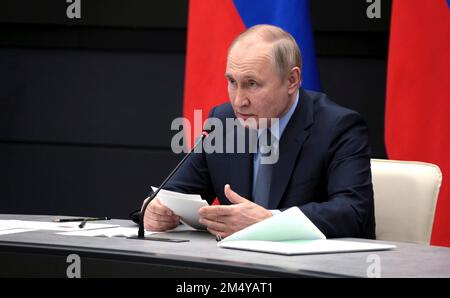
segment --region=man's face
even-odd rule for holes
[[[234,110],[236,117],[241,120],[254,119],[258,124],[261,118],[278,118],[284,114],[290,107],[291,101],[288,91],[288,79],[283,79],[275,68],[272,56],[271,45],[259,40],[253,40],[249,40],[241,41],[234,45],[228,54],[227,66],[225,75],[228,81],[228,90],[229,98]],[[251,124],[250,128],[255,128]]]

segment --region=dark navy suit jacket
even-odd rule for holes
[[[303,212],[328,238],[343,237],[375,238],[375,225],[373,195],[370,164],[370,151],[367,126],[359,114],[336,104],[321,93],[300,89],[299,102],[279,142],[279,160],[273,167],[269,205],[269,209],[285,209],[297,205]],[[249,153],[203,153],[192,154],[164,188],[186,193],[197,193],[210,203],[217,197],[221,204],[230,204],[224,193],[224,185],[228,183],[240,195],[251,201],[253,169],[253,155]],[[236,118],[231,106],[227,103],[216,107],[210,112],[210,116],[218,118],[223,121],[227,118]]]

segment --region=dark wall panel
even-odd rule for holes
[[[318,58],[323,91],[329,95],[334,101],[344,106],[357,111],[361,114],[366,121],[369,127],[372,156],[378,158],[386,158],[384,142],[384,127],[385,93],[386,83],[384,79],[386,75],[386,61],[381,59],[355,58],[322,58]]]
[[[50,145],[11,144],[0,144],[0,192],[1,196],[0,213],[49,214],[65,214],[85,216],[111,216],[119,218],[126,218],[129,212],[140,206],[147,194],[151,185],[159,185],[180,157],[167,150],[156,151],[119,149]]]
[[[66,9],[71,4],[63,0],[1,0],[0,22],[17,23],[46,24],[52,24],[56,25],[63,24],[90,26],[125,27],[178,28],[186,28],[187,14],[188,0],[183,0],[150,1],[148,0],[81,0],[81,19],[69,19],[66,15]]]
[[[0,91],[0,140],[21,140],[45,142],[102,144],[169,148],[170,144],[170,126],[172,119],[182,116],[184,65],[184,55],[170,54],[116,52],[21,49],[0,49],[0,80],[2,84]]]

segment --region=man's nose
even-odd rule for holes
[[[241,88],[237,88],[235,95],[235,106],[241,107],[246,106],[250,103],[249,102],[246,92]]]

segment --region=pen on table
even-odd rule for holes
[[[84,228],[84,227],[88,221],[92,221],[105,220],[110,220],[110,218],[108,217],[101,217],[97,218],[85,218],[79,225],[79,229]]]
[[[90,217],[88,218],[58,218],[53,220],[56,222],[74,222],[81,221],[80,225],[79,223],[79,227],[80,229],[84,228],[84,227],[88,221],[95,221],[110,220],[110,218],[108,217]]]
[[[52,221],[57,222],[74,222],[81,221],[79,222],[86,221],[91,221],[106,220],[110,220],[110,218],[108,217],[77,217],[75,218],[57,218]]]

